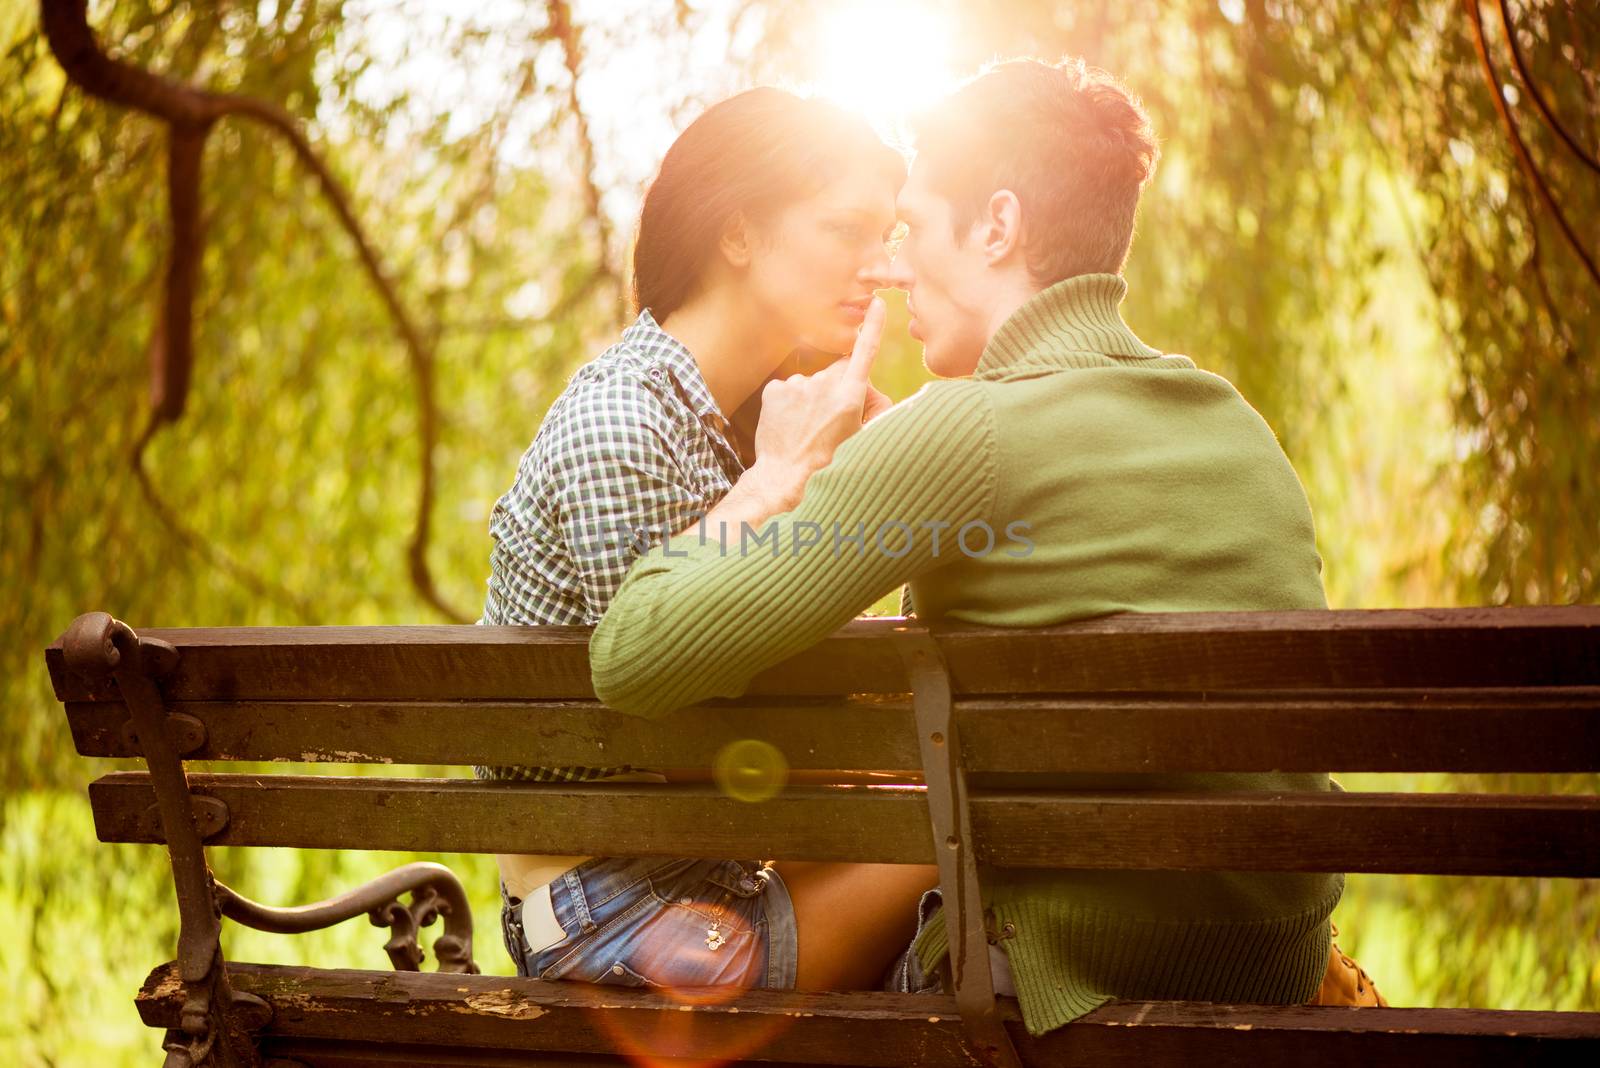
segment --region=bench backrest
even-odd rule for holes
[[[950,629],[932,635],[947,666],[962,767],[968,772],[1399,771],[1576,772],[1600,770],[1600,608],[1128,616],[1041,630]],[[777,748],[791,769],[918,769],[923,765],[902,651],[917,631],[899,620],[862,621],[758,678],[747,700],[711,703],[655,723],[615,713],[593,702],[583,628],[402,627],[146,630],[179,650],[176,671],[161,684],[170,711],[199,725],[189,761],[588,765],[707,768],[727,743],[755,737]],[[206,840],[214,844],[454,851],[691,855],[928,862],[937,856],[920,792],[792,788],[754,810],[714,789],[609,786],[515,791],[471,779],[192,776],[192,789],[224,801],[229,816]],[[1358,794],[1272,798],[974,791],[971,798],[976,856],[993,866],[1317,870],[1600,876],[1600,842],[1592,798]],[[47,657],[80,754],[136,756],[124,727],[129,717],[114,684],[93,685],[66,670],[58,642]],[[98,832],[104,841],[160,841],[143,774],[116,774],[91,787]]]

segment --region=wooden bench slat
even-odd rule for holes
[[[974,772],[1033,773],[1064,772],[1109,773],[1270,771],[1411,772],[1583,772],[1600,770],[1600,687],[1327,692],[1310,697],[1287,694],[1230,694],[1175,697],[969,699],[958,704],[965,767]]]
[[[1507,1065],[1565,1065],[1590,1062],[1600,1051],[1600,1014],[1470,1009],[1262,1006],[1167,1002],[1111,1002],[1069,1025],[1038,1038],[1029,1037],[1019,1025],[1009,1028],[1025,1065],[1205,1065],[1209,1068],[1261,1068],[1265,1065],[1293,1065],[1297,1068],[1350,1068],[1357,1065],[1449,1065],[1453,1068],[1503,1068]]]
[[[333,1039],[263,1039],[262,1057],[269,1066],[281,1060],[321,1068],[531,1068],[635,1068],[643,1062],[651,1068],[707,1068],[706,1059],[651,1057],[646,1061],[622,1054],[538,1052],[536,1061],[525,1051],[500,1051],[490,1048],[403,1042],[356,1042]],[[717,1068],[742,1068],[774,1062],[752,1061],[726,1062],[710,1061]],[[785,1068],[814,1068],[788,1061]]]
[[[1179,691],[1556,686],[1600,686],[1600,606],[1564,606],[1479,609],[1405,610],[1344,610],[1335,612],[1127,614],[1062,627],[1017,629],[971,628],[953,640],[938,634],[957,693],[1128,691]]]
[[[228,805],[231,819],[209,844],[428,851],[690,856],[927,863],[935,858],[922,791],[799,787],[754,806],[699,786],[509,786],[470,781],[286,776],[195,775],[191,787]],[[1600,797],[1424,794],[1058,794],[998,792],[973,794],[973,823],[979,856],[995,867],[1323,871],[1600,877]],[[154,797],[142,772],[105,775],[89,787],[97,832],[103,842],[155,842],[161,834],[145,814]]]
[[[229,824],[206,844],[484,853],[513,852],[634,856],[770,857],[922,863],[933,856],[923,792],[809,788],[790,789],[758,806],[730,799],[711,786],[527,786],[469,781],[305,776],[190,775],[191,789],[224,800],[230,811]],[[154,799],[145,773],[114,773],[89,785],[97,832],[102,841],[159,842],[160,831],[143,815]]]
[[[298,968],[229,963],[229,975],[236,988],[269,1000],[275,1011],[266,1035],[377,1042],[436,1041],[528,1051],[546,1050],[731,1060],[748,1056],[768,1060],[903,1068],[907,1065],[966,1064],[953,997],[866,993],[706,990],[697,1005],[694,992],[677,993],[502,977]],[[182,996],[172,965],[154,970],[137,996],[140,1014],[147,1026],[165,1027],[181,1013]]]
[[[973,772],[1349,771],[1600,772],[1600,687],[1507,690],[1329,692],[1313,698],[1279,694],[968,699],[956,705],[966,765]],[[482,763],[707,767],[724,744],[756,737],[774,745],[795,769],[914,768],[920,763],[909,704],[898,696],[857,696],[765,705],[713,703],[656,723],[614,712],[594,702],[173,702],[170,711],[195,717],[207,726],[207,744],[188,759],[465,765]],[[134,757],[121,732],[128,713],[121,702],[73,702],[66,707],[78,752],[87,756]]]
[[[1058,796],[1014,793],[974,797],[973,820],[979,856],[997,867],[1031,867],[1360,872],[1600,877],[1600,797],[1384,793],[1260,795],[1232,794]]]
[[[692,1004],[670,993],[500,977],[310,969],[230,963],[234,987],[267,999],[275,1014],[264,1036],[271,1053],[331,1052],[328,1063],[349,1066],[381,1063],[363,1058],[362,1041],[393,1051],[398,1043],[440,1043],[441,1064],[497,1066],[517,1063],[502,1052],[573,1051],[555,1063],[589,1064],[580,1055],[648,1050],[653,1063],[658,1058],[725,1059],[748,1056],[781,1063],[884,1066],[965,1064],[953,998],[856,993],[846,995],[767,991],[722,992],[712,1004]],[[1014,1000],[1001,999],[1001,1010],[1025,1064],[1189,1064],[1257,1066],[1282,1063],[1343,1068],[1361,1063],[1439,1063],[1477,1065],[1582,1063],[1600,1054],[1600,1014],[1464,1009],[1357,1009],[1116,1001],[1040,1039],[1024,1034]],[[172,964],[154,970],[137,998],[141,1017],[152,1027],[175,1027],[183,1004]]]
[[[140,629],[141,636],[169,642],[180,652],[178,669],[161,683],[168,700],[520,700],[593,699],[587,652],[591,627],[396,626],[374,627],[318,627]],[[768,691],[791,696],[905,691],[904,672],[883,621],[851,623],[801,657],[773,670]],[[114,683],[90,683],[65,668],[59,638],[45,653],[58,699],[65,701],[116,700]]]
[[[1479,609],[1256,613],[1129,614],[1041,629],[941,628],[937,633],[957,694],[1497,686],[1600,686],[1600,607],[1567,606]],[[150,629],[141,633],[173,643],[180,651],[179,668],[163,685],[169,699],[410,700],[590,698],[586,627],[426,627]],[[894,642],[903,620],[868,620],[853,622],[822,643],[758,676],[750,693],[796,695],[903,692],[907,684]],[[113,700],[114,687],[90,685],[64,668],[59,640],[46,655],[59,700]]]
[[[900,696],[860,696],[764,705],[713,704],[659,723],[618,713],[594,702],[559,701],[539,702],[172,702],[170,711],[198,718],[207,728],[207,744],[186,759],[455,765],[506,764],[708,768],[725,744],[756,737],[777,747],[792,769],[912,769],[921,766],[908,699]],[[78,753],[88,756],[136,757],[122,736],[127,709],[119,702],[74,702],[66,707]]]

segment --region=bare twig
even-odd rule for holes
[[[1577,352],[1577,346],[1566,321],[1561,314],[1561,306],[1556,303],[1546,274],[1545,260],[1538,225],[1529,226],[1530,244],[1529,263],[1533,268],[1532,274],[1548,315],[1554,325],[1557,337],[1561,344],[1564,360],[1571,361]],[[1525,183],[1519,183],[1519,193],[1527,205],[1526,209],[1531,221],[1537,210],[1537,206]]]
[[[1591,279],[1600,288],[1600,270],[1566,218],[1522,138],[1515,119],[1504,97],[1500,80],[1489,53],[1485,38],[1478,0],[1466,0],[1466,7],[1474,29],[1476,45],[1493,100],[1504,124],[1516,155],[1529,178],[1569,244],[1584,265]]]
[[[1518,42],[1515,28],[1512,21],[1507,0],[1497,0],[1502,25],[1517,72],[1546,123],[1581,161],[1592,170],[1600,175],[1600,161],[1580,144],[1561,122],[1533,79]]]
[[[596,167],[596,152],[587,116],[579,101],[578,84],[583,58],[579,28],[573,23],[569,3],[565,0],[548,0],[547,13],[550,33],[561,43],[564,64],[568,73],[568,106],[574,117],[579,144],[586,210],[596,228],[599,247],[598,262],[604,275],[614,282],[619,278],[611,262],[611,226],[601,204],[601,192],[595,177]]]

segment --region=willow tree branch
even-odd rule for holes
[[[274,602],[287,609],[302,624],[316,624],[319,620],[309,603],[286,588],[263,577],[247,567],[183,522],[175,509],[163,497],[145,463],[145,452],[163,422],[153,409],[144,429],[130,451],[129,461],[141,494],[157,520],[181,547],[201,558],[261,600]]]
[[[175,422],[182,414],[192,375],[193,355],[193,309],[202,250],[201,190],[202,162],[207,127],[171,123],[168,138],[168,199],[172,228],[163,311],[151,350],[151,403],[156,422]]]
[[[567,102],[574,119],[579,145],[586,212],[595,225],[598,237],[598,262],[604,276],[615,282],[619,277],[611,262],[611,228],[601,203],[601,192],[595,176],[597,155],[587,115],[579,101],[578,84],[583,57],[579,28],[573,22],[569,3],[565,0],[547,0],[548,32],[559,41],[568,78]]]
[[[1600,175],[1600,161],[1580,144],[1559,119],[1533,79],[1521,49],[1511,17],[1507,0],[1497,0],[1501,22],[1517,72],[1545,122],[1583,163]]]
[[[104,55],[87,25],[86,0],[42,0],[41,22],[48,44],[70,80],[96,97],[153,115],[168,123],[168,198],[172,219],[172,232],[162,310],[151,344],[151,402],[156,423],[175,421],[183,413],[193,357],[192,311],[201,247],[200,208],[200,165],[205,138],[215,119],[205,93]]]
[[[1533,268],[1533,278],[1562,347],[1563,361],[1571,363],[1579,349],[1567,323],[1561,313],[1563,309],[1556,302],[1548,280],[1542,242],[1538,225],[1529,226],[1530,245],[1529,262]],[[1538,209],[1533,196],[1525,181],[1518,184],[1518,191],[1522,200],[1526,201],[1526,209],[1531,219]]]
[[[439,432],[439,418],[435,387],[435,361],[432,349],[403,304],[376,251],[356,217],[346,190],[305,138],[298,123],[287,111],[270,102],[242,96],[218,95],[214,98],[218,115],[235,115],[257,121],[280,133],[290,144],[299,160],[317,179],[321,190],[355,247],[365,270],[384,303],[405,346],[418,398],[419,416],[419,485],[416,518],[408,548],[408,567],[413,586],[428,604],[452,622],[467,623],[470,619],[443,600],[433,579],[427,558],[436,485],[434,454]]]
[[[223,116],[240,116],[264,124],[287,139],[301,163],[318,178],[320,189],[353,242],[368,276],[377,289],[406,348],[419,402],[419,493],[417,516],[408,548],[410,579],[427,604],[454,622],[467,622],[467,617],[447,604],[438,592],[427,562],[435,488],[434,454],[439,422],[433,375],[433,352],[412,320],[353,211],[348,194],[305,137],[297,121],[278,105],[254,98],[199,89],[107,56],[96,42],[87,21],[87,0],[41,0],[41,20],[47,41],[69,79],[95,97],[149,114],[170,124],[169,201],[173,216],[173,239],[163,309],[152,348],[153,416],[149,435],[164,422],[176,421],[183,409],[192,358],[192,308],[201,252],[200,217],[200,161],[208,130]]]
[[[41,25],[54,55],[71,81],[101,100],[139,110],[177,125],[206,127],[213,120],[206,92],[107,56],[99,47],[87,23],[86,0],[41,0]]]
[[[1594,73],[1588,66],[1588,57],[1581,47],[1585,37],[1585,29],[1579,25],[1576,7],[1572,0],[1568,0],[1565,7],[1569,29],[1572,35],[1570,45],[1573,50],[1572,63],[1591,114],[1600,109],[1597,105]]]
[[[1478,0],[1466,0],[1466,7],[1474,29],[1476,45],[1494,103],[1505,127],[1516,155],[1530,182],[1538,191],[1542,200],[1569,244],[1584,266],[1596,286],[1600,288],[1600,270],[1562,212],[1543,175],[1539,170],[1522,138],[1515,119],[1504,97],[1500,80],[1489,53],[1484,33]]]

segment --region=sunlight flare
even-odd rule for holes
[[[906,3],[849,2],[832,5],[821,16],[818,37],[823,46],[818,55],[814,83],[817,92],[861,113],[880,126],[890,126],[930,104],[956,85],[951,63],[953,25],[947,15],[935,6]]]

